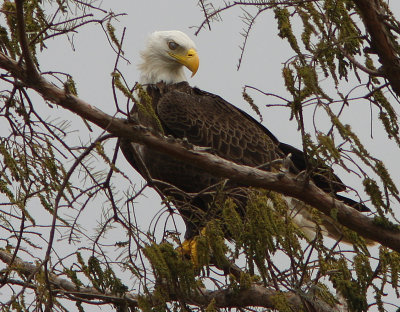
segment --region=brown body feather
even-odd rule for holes
[[[180,139],[186,139],[192,144],[209,148],[212,153],[240,164],[259,167],[268,164],[272,161],[285,158],[288,154],[292,155],[292,161],[299,171],[305,170],[306,166],[303,153],[299,150],[289,145],[280,143],[271,132],[247,114],[217,96],[189,86],[187,82],[183,82],[176,84],[166,85],[162,83],[148,86],[147,91],[151,97],[151,104],[156,116],[134,107],[133,114],[141,124],[158,132],[160,123],[165,134]],[[211,204],[214,199],[210,192],[210,187],[221,182],[221,179],[193,166],[152,150],[144,146],[122,140],[121,148],[126,158],[146,180],[151,181],[167,196],[171,198],[184,219],[187,226],[186,238],[190,238],[198,232],[198,228],[206,221],[216,217],[218,213],[213,209]],[[359,210],[365,211],[369,209],[350,199],[335,194],[346,189],[345,186],[332,172],[327,166],[320,166],[315,169],[311,175],[313,180],[320,188],[336,196]],[[230,190],[239,207],[244,207],[246,200],[246,188],[227,183],[224,188]]]

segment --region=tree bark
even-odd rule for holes
[[[394,92],[400,97],[400,63],[399,56],[396,51],[390,38],[389,32],[384,22],[385,16],[379,9],[380,6],[376,0],[353,0],[360,12],[366,29],[370,36],[372,48],[374,52],[376,52],[382,65],[383,74],[388,80]]]

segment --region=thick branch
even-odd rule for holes
[[[44,98],[63,107],[92,122],[103,129],[119,137],[124,137],[130,140],[147,146],[155,150],[172,156],[183,161],[188,162],[215,175],[233,180],[245,185],[269,189],[298,199],[316,208],[330,217],[333,207],[337,210],[336,214],[338,222],[364,237],[377,242],[394,250],[400,252],[400,237],[399,232],[388,229],[378,225],[371,219],[325,193],[312,183],[306,183],[290,174],[268,172],[247,166],[240,165],[200,150],[190,149],[177,142],[171,142],[167,138],[155,136],[149,131],[138,125],[134,126],[128,124],[123,120],[108,115],[79,98],[69,94],[41,78],[35,84],[24,81],[24,69],[0,52],[0,67],[9,71],[17,78],[21,79],[25,84],[34,89]]]
[[[306,299],[307,295],[301,296],[291,292],[278,292],[275,290],[266,288],[262,286],[253,284],[250,288],[238,290],[236,289],[222,289],[214,291],[202,289],[200,293],[187,298],[187,303],[198,306],[206,306],[214,300],[215,306],[219,308],[233,308],[250,307],[252,306],[273,309],[277,309],[278,296],[283,296],[290,307],[291,311],[304,311],[304,305],[311,306],[313,311],[324,312],[332,312],[341,311],[341,303],[337,306],[333,307],[314,296],[310,296],[310,298]]]
[[[372,46],[373,50],[376,52],[383,67],[383,72],[390,83],[395,93],[400,97],[400,62],[399,57],[391,41],[387,27],[385,26],[383,14],[379,10],[379,5],[376,0],[353,0],[362,15],[365,26],[371,38]]]

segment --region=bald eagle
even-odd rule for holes
[[[149,36],[146,47],[141,54],[142,62],[138,67],[141,73],[140,82],[146,89],[150,99],[139,99],[140,105],[136,105],[132,111],[132,117],[151,130],[185,140],[194,145],[208,148],[210,152],[236,163],[261,168],[265,170],[272,170],[271,162],[290,156],[295,168],[289,169],[294,172],[301,172],[307,168],[303,152],[289,145],[282,143],[266,128],[250,116],[218,96],[190,86],[186,80],[184,67],[188,68],[194,76],[199,66],[199,59],[194,42],[185,34],[179,31],[156,31]],[[215,200],[219,193],[228,194],[234,201],[240,214],[244,217],[249,193],[249,187],[226,181],[189,163],[182,162],[170,156],[154,151],[143,145],[122,140],[121,148],[127,160],[145,179],[171,200],[185,221],[186,227],[185,239],[189,239],[198,234],[202,226],[212,219],[220,217],[220,210],[216,209]],[[323,165],[316,168],[310,176],[317,186],[360,211],[368,211],[367,207],[350,199],[336,194],[347,189],[339,178],[333,174],[331,169]],[[293,210],[293,219],[306,234],[312,237],[315,224],[311,222],[308,206],[298,200],[283,195],[287,205]],[[342,234],[333,220],[326,216],[321,226],[326,234],[337,239],[342,238]],[[150,101],[147,110],[144,102]]]

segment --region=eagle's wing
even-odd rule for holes
[[[277,143],[258,123],[251,119],[238,109],[218,96],[208,94],[197,89],[190,89],[183,92],[180,90],[172,90],[161,97],[157,105],[157,114],[161,121],[166,132],[178,138],[187,138],[189,142],[201,146],[212,148],[213,152],[222,157],[240,164],[252,166],[259,166],[267,164],[276,159],[283,158],[284,154],[278,148]]]
[[[290,158],[299,172],[307,169],[304,153],[293,146],[280,142],[270,131],[249,115],[218,96],[189,86],[186,82],[169,86],[167,91],[158,99],[156,111],[167,133],[179,138],[187,138],[189,142],[201,146],[211,147],[215,153],[224,158],[238,163],[253,166],[262,166],[276,159],[281,159],[290,154]],[[318,164],[311,173],[311,178],[316,185],[328,193],[335,194],[338,199],[360,211],[370,211],[367,207],[355,201],[335,193],[343,191],[347,188],[343,183],[333,172],[331,168],[323,164]]]

